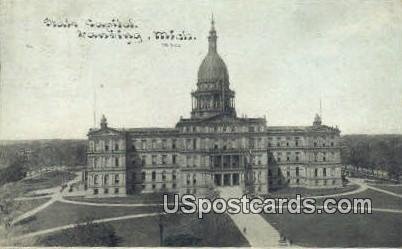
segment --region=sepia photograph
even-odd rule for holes
[[[245,247],[271,248],[286,247],[325,248],[401,248],[402,242],[402,0],[284,0],[252,1],[74,0],[0,0],[0,247],[20,248],[25,247]]]

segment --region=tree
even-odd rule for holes
[[[23,161],[19,160],[20,159],[15,159],[9,166],[5,168],[0,170],[0,186],[6,184],[6,183],[15,182],[20,180],[25,177],[26,171]]]

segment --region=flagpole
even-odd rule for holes
[[[94,85],[94,89],[93,104],[93,127],[96,128],[96,107],[97,97],[96,88],[96,84],[92,84]]]

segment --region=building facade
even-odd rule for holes
[[[208,51],[199,68],[198,73],[197,89],[191,93],[192,101],[192,110],[189,118],[181,118],[174,128],[149,128],[117,129],[108,127],[106,117],[102,117],[100,128],[90,129],[88,136],[88,167],[84,174],[85,184],[89,195],[108,196],[116,196],[137,193],[165,192],[186,193],[204,195],[216,187],[239,186],[246,192],[265,194],[271,189],[285,187],[330,188],[341,186],[340,129],[323,125],[320,116],[316,115],[312,126],[283,126],[279,127],[267,126],[266,118],[237,117],[235,105],[235,92],[230,89],[229,73],[224,62],[217,52],[217,36],[213,21],[208,38],[209,46]]]

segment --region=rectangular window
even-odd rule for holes
[[[163,165],[167,164],[167,155],[162,155],[162,164],[165,164]]]
[[[166,146],[166,142],[167,144],[166,139],[162,139],[162,149],[166,149],[167,145]]]
[[[177,159],[177,155],[172,155],[172,163],[175,164],[176,164]]]
[[[253,138],[249,138],[249,148],[251,149],[255,148],[255,139]]]
[[[172,139],[172,149],[176,149],[176,139]]]
[[[119,188],[115,188],[114,191],[115,194],[118,194],[119,192]]]
[[[157,163],[157,155],[152,155],[152,165],[156,165]]]

